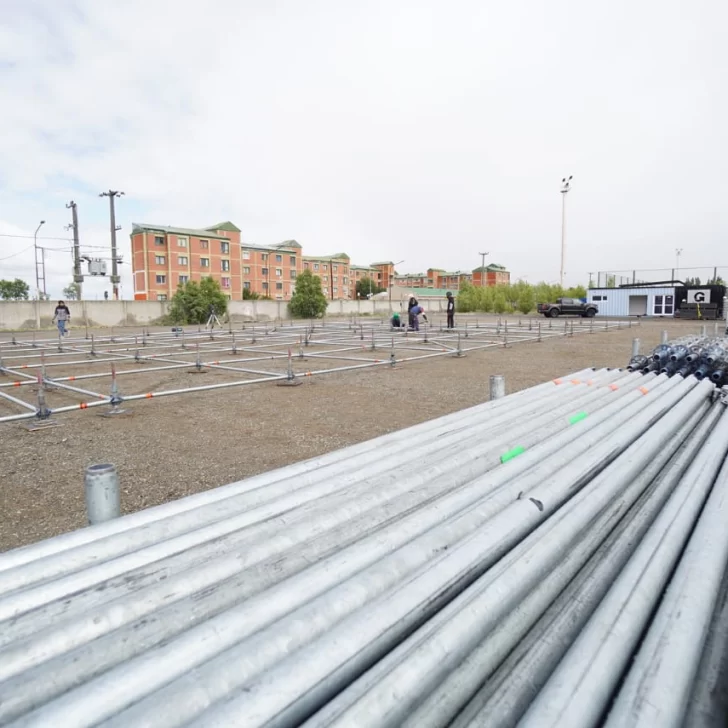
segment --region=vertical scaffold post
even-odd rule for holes
[[[85,475],[85,498],[89,525],[99,524],[117,518],[121,515],[119,478],[115,466],[111,464],[97,464],[86,467]]]

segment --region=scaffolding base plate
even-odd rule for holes
[[[40,431],[53,428],[59,426],[59,424],[56,420],[48,419],[46,420],[37,421],[23,425],[24,429],[30,432]]]
[[[118,409],[114,410],[111,410],[107,412],[98,413],[98,416],[108,418],[129,417],[133,415],[133,412],[123,409]]]
[[[202,369],[194,369],[190,370],[187,370],[187,373],[192,374],[203,374],[208,373],[208,370]]]
[[[277,386],[291,387],[300,385],[303,383],[301,379],[296,378],[289,380],[284,380],[277,382]]]

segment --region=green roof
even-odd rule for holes
[[[437,272],[445,272],[444,269],[434,268],[428,268],[428,271]]]
[[[473,273],[480,272],[478,273],[487,272],[507,272],[507,270],[504,266],[497,264],[490,264],[484,267],[483,266],[473,269]]]
[[[296,248],[300,249],[302,246],[294,239],[284,241],[275,247],[278,248]]]
[[[239,228],[230,221],[226,221],[204,229],[214,231],[219,230],[223,230],[229,232],[242,232]]]
[[[319,261],[328,262],[332,260],[342,260],[340,259],[350,260],[350,257],[345,253],[337,253],[332,255],[324,256],[318,256],[304,255],[303,258],[305,260],[314,260]]]
[[[371,263],[371,266],[392,265],[394,265],[395,264],[391,261],[386,261],[382,262],[379,262]]]
[[[206,239],[211,238],[225,240],[229,240],[225,236],[212,232],[208,229],[196,229],[182,228],[141,223],[132,223],[132,230],[131,235],[143,232],[159,232],[171,234],[197,237]]]

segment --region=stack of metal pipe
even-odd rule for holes
[[[709,380],[616,370],[586,370],[490,402],[310,460],[0,555],[0,724],[19,726],[357,726],[613,726],[702,726],[723,710],[716,697],[725,653],[725,602],[728,555],[728,415],[724,396]]]
[[[728,337],[686,336],[657,346],[649,356],[634,355],[628,363],[628,370],[633,371],[640,370],[645,373],[658,372],[672,376],[676,374],[684,377],[692,375],[699,379],[708,378],[719,386],[728,383]]]

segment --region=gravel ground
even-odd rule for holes
[[[128,513],[299,461],[486,401],[489,374],[504,374],[509,393],[588,366],[624,366],[629,359],[632,338],[640,336],[644,351],[658,344],[662,328],[669,328],[671,338],[698,330],[696,322],[655,321],[628,328],[519,344],[512,347],[473,352],[462,358],[443,357],[409,364],[305,378],[302,386],[287,388],[268,383],[126,404],[130,417],[112,419],[100,417],[92,410],[57,416],[58,427],[29,433],[21,424],[0,424],[0,552],[84,526],[83,472],[88,464],[112,461],[118,468],[122,484],[122,509]],[[118,377],[122,393],[127,381],[138,392],[199,385],[239,378],[230,372],[210,371],[201,376],[184,369]],[[51,407],[79,402],[77,395],[54,391],[48,395]],[[89,380],[75,384],[101,392],[108,390],[108,380]],[[281,371],[285,361],[256,362],[261,369]],[[321,360],[294,361],[297,371],[321,365]],[[0,415],[18,412],[1,402]],[[62,373],[59,366],[48,375]]]

